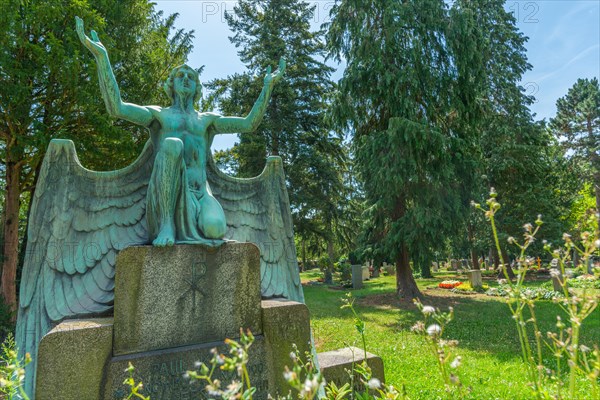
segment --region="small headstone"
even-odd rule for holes
[[[352,366],[360,364],[365,358],[365,350],[354,347],[347,347],[341,349],[318,354],[318,362],[326,382],[333,382],[339,387],[346,383],[350,383],[350,377],[348,371],[352,370]],[[379,379],[382,384],[385,382],[383,363],[380,357],[367,352],[366,357],[367,364],[371,369],[372,377]],[[361,378],[357,373],[354,378],[355,388],[361,390],[360,384]]]
[[[363,266],[361,265],[352,265],[352,285],[353,289],[361,289],[363,286],[362,272]]]
[[[384,264],[384,270],[385,270],[387,275],[394,276],[396,275],[396,270],[395,265],[391,264],[388,264],[387,262],[385,263]]]
[[[470,283],[472,288],[479,288],[483,286],[481,270],[470,270],[468,273]]]
[[[370,267],[368,266],[362,266],[362,280],[365,281],[370,279]]]
[[[451,263],[450,268],[450,269],[455,271],[459,269],[459,265],[460,265],[459,261],[455,259],[452,259],[450,263]]]
[[[438,269],[438,264],[437,262],[433,262],[432,265],[432,270],[435,272],[437,272],[439,268]]]
[[[553,287],[553,291],[562,293],[563,291],[563,286],[566,285],[566,280],[558,269],[554,269],[551,273]]]
[[[380,268],[379,266],[375,266],[373,267],[372,276],[374,278],[376,278],[380,276]]]

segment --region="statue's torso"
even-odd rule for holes
[[[213,114],[198,113],[195,110],[190,113],[186,113],[177,109],[168,108],[154,109],[153,113],[159,125],[155,127],[152,137],[156,150],[159,151],[163,142],[167,138],[178,138],[184,143],[184,159],[186,166],[188,182],[191,189],[202,191],[206,189],[206,165],[209,145],[209,129],[215,118]]]

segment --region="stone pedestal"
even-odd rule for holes
[[[216,249],[198,245],[183,245],[164,248],[149,246],[128,247],[118,255],[115,282],[114,319],[114,354],[120,355],[216,341],[229,337],[239,337],[239,328],[250,329],[255,336],[262,333],[260,305],[260,255],[257,247],[250,243],[231,243]]]
[[[482,279],[482,275],[481,270],[471,270],[469,271],[468,272],[469,281],[470,283],[472,288],[478,288],[482,287],[483,284]]]
[[[305,304],[284,300],[264,300],[262,304],[263,326],[268,358],[271,362],[269,368],[273,373],[269,375],[269,387],[276,388],[269,393],[274,397],[287,395],[290,388],[284,378],[283,373],[287,365],[292,370],[293,363],[289,355],[293,350],[293,344],[295,344],[301,356],[311,350],[310,322],[308,309]]]
[[[40,342],[38,353],[36,381],[36,400],[77,399],[99,399],[101,390],[104,367],[112,355],[113,343],[113,322],[111,317],[98,319],[68,320],[58,325],[44,336]]]
[[[353,289],[361,289],[363,286],[362,270],[362,266],[360,265],[353,265],[351,266],[352,270],[352,285]]]
[[[193,370],[197,361],[208,363],[211,358],[210,350],[215,347],[221,352],[228,351],[223,339],[239,337],[240,328],[251,329],[256,339],[250,350],[248,367],[252,384],[257,388],[256,399],[265,399],[270,391],[275,391],[271,356],[266,344],[272,335],[264,336],[260,290],[260,255],[257,247],[250,243],[228,243],[216,249],[200,245],[181,245],[164,248],[145,246],[127,248],[118,255],[115,280],[114,318],[63,321],[40,341],[36,390],[36,399],[120,400],[130,392],[123,382],[129,375],[125,371],[130,362],[135,366],[134,379],[144,384],[143,394],[157,400],[194,399],[203,397],[204,384],[192,384],[182,376],[188,370]],[[214,376],[225,382],[231,381],[235,376]],[[310,327],[307,311],[300,323]],[[279,313],[290,316],[289,308],[279,307]],[[304,342],[309,341],[310,335],[305,333]],[[276,312],[270,314],[269,318],[275,318]]]
[[[260,300],[260,261],[258,247],[249,243],[228,243],[217,249],[196,245],[181,245],[165,248],[142,246],[125,249],[117,257],[114,318],[67,320],[60,323],[41,340],[37,357],[36,400],[123,400],[130,390],[123,382],[130,375],[125,371],[130,362],[134,367],[133,377],[136,383],[143,383],[142,394],[156,400],[187,400],[207,398],[204,383],[190,381],[184,377],[185,371],[197,369],[196,362],[209,363],[213,347],[220,353],[228,353],[225,338],[238,339],[240,328],[250,328],[256,339],[249,351],[248,369],[251,383],[257,390],[253,397],[258,400],[288,394],[289,387],[283,378],[284,367],[293,365],[289,355],[295,343],[302,355],[311,348],[309,311],[304,304],[285,300]],[[338,371],[348,366],[348,357],[329,358],[325,352],[324,361],[328,371]],[[226,386],[237,376],[219,371],[214,377]],[[362,285],[361,266],[357,266]],[[362,353],[355,351],[357,358]]]

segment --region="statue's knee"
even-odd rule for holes
[[[183,152],[183,143],[180,139],[176,138],[168,138],[164,140],[161,146],[161,152],[167,156],[172,157],[179,157]]]
[[[207,238],[212,239],[221,239],[225,236],[227,228],[224,220],[220,218],[212,217],[206,220],[204,224],[204,234]]]

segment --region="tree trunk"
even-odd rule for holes
[[[498,253],[494,248],[490,249],[490,253],[491,253],[494,265],[494,269],[498,271],[500,270],[500,260],[498,254]]]
[[[597,226],[597,230],[600,230],[600,171],[596,171],[594,175],[595,197],[596,195],[596,206]]]
[[[329,262],[326,269],[325,276],[325,284],[333,284],[334,261],[335,260],[334,247],[333,239],[330,234],[327,240],[327,251]],[[331,228],[331,224],[329,224],[327,228]]]
[[[593,171],[593,182],[595,191],[596,203],[597,229],[597,231],[600,230],[600,166],[600,162],[599,157],[596,151],[591,151],[591,163]],[[594,132],[593,127],[593,121],[589,116],[587,119],[587,129],[590,141],[590,143],[596,143],[597,139]]]
[[[405,244],[402,244],[401,250],[396,259],[396,272],[397,294],[400,298],[411,299],[417,298],[421,299],[423,297],[414,279],[410,265],[409,255]]]
[[[472,224],[468,223],[467,229],[469,244],[470,242],[470,252],[473,269],[478,270],[480,270],[480,266],[479,263],[475,249],[473,228]]]
[[[21,164],[17,162],[7,162],[6,169],[5,217],[3,259],[1,282],[2,295],[6,303],[12,311],[16,311],[16,276],[18,261],[18,234],[19,220],[20,198],[20,182]],[[15,313],[13,318],[17,315]]]
[[[302,272],[306,270],[307,269],[306,260],[306,240],[304,237],[302,240],[302,264],[300,268],[300,272]]]
[[[503,250],[502,251],[502,256],[508,277],[512,280],[515,276],[514,272],[510,264],[510,260],[507,253]],[[498,279],[506,279],[506,277],[503,270],[501,265],[500,264],[498,271]]]

